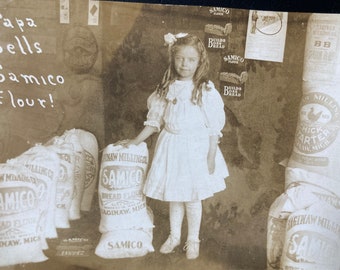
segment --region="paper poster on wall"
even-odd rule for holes
[[[240,100],[244,98],[245,87],[245,83],[248,78],[248,73],[245,68],[245,60],[242,56],[228,52],[227,54],[223,55],[222,60],[221,69],[219,77],[221,88],[222,97],[225,99]]]
[[[88,18],[88,25],[98,25],[99,21],[99,1],[89,0]]]
[[[209,18],[209,23],[204,26],[204,31],[205,35],[204,40],[206,48],[210,51],[217,51],[227,49],[228,43],[228,36],[232,30],[231,16],[230,9],[226,8],[212,7],[207,10],[206,16]]]
[[[265,11],[255,10],[250,10],[249,12],[247,34],[246,44],[245,51],[245,58],[250,59],[268,61],[279,62],[283,61],[285,42],[286,36],[288,12]]]
[[[64,24],[68,24],[70,21],[70,17],[69,4],[69,0],[60,0],[60,23]]]

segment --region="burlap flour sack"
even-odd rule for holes
[[[83,149],[85,157],[85,162],[84,183],[84,190],[80,207],[81,211],[90,211],[91,207],[96,186],[97,186],[99,168],[98,157],[98,143],[95,135],[87,131],[80,129],[75,129],[75,133],[78,137],[81,145]]]
[[[146,199],[142,191],[145,179],[148,162],[148,150],[145,142],[137,146],[131,145],[128,149],[119,145],[115,146],[111,144],[106,147],[103,152],[99,178],[99,184],[98,191],[101,216],[99,231],[103,233],[119,229],[128,229],[151,228],[153,225],[147,213]]]
[[[41,190],[45,184],[40,180],[28,169],[22,165],[6,164],[0,164],[0,254],[0,267],[5,266],[24,263],[39,262],[47,260],[47,258],[42,251],[41,244],[41,237],[38,228],[40,221],[39,199],[42,195]]]
[[[53,151],[44,146],[40,145],[36,145],[25,152],[16,158],[10,161],[23,165],[33,172],[39,180],[41,180],[45,185],[41,187],[41,195],[39,198],[39,205],[41,212],[40,226],[43,232],[43,235],[47,238],[57,238],[57,233],[55,225],[55,212],[56,190],[57,182],[59,178],[59,174],[60,162],[58,155]]]
[[[295,212],[288,218],[286,229],[285,245],[283,250],[282,263],[282,269],[285,270],[291,269],[308,270],[340,270],[340,264],[340,209],[325,203],[316,203],[309,207]]]
[[[75,220],[80,219],[81,216],[80,211],[80,207],[84,190],[85,174],[85,155],[78,136],[75,129],[71,129],[64,132],[64,134],[59,138],[62,139],[67,143],[71,143],[73,145],[74,163],[74,177],[73,181],[74,185],[72,198],[71,205],[69,211],[69,220]]]
[[[46,145],[45,145],[48,149],[54,152],[58,155],[60,163],[59,172],[59,177],[57,183],[56,195],[55,210],[55,224],[56,228],[70,228],[69,217],[69,210],[71,206],[72,199],[74,187],[74,169],[75,157],[72,144],[66,142],[58,137],[56,137]]]

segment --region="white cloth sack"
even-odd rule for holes
[[[314,204],[307,208],[295,212],[289,216],[287,223],[286,230],[285,245],[283,250],[282,263],[282,269],[320,270],[340,270],[340,264],[339,250],[340,246],[340,210],[324,202]]]
[[[95,253],[98,256],[107,259],[138,257],[145,256],[147,253],[155,251],[152,245],[152,228],[147,229],[126,229],[116,230],[102,234],[100,241],[96,248]]]
[[[23,165],[13,164],[0,164],[0,254],[0,267],[24,263],[41,262],[48,259],[42,251],[40,231],[38,229],[40,223],[41,213],[39,206],[39,199],[42,194],[40,188],[46,184],[37,178],[32,172]]]
[[[59,138],[63,140],[67,143],[71,143],[73,145],[74,163],[74,167],[73,192],[71,204],[69,211],[69,220],[75,220],[80,219],[81,215],[80,211],[80,207],[83,195],[84,190],[85,174],[85,156],[83,148],[81,144],[78,136],[75,129],[71,129],[64,132],[64,134]]]
[[[99,184],[98,191],[101,216],[99,231],[103,233],[119,229],[128,229],[151,228],[153,225],[147,213],[146,198],[142,192],[143,186],[145,179],[148,162],[148,150],[145,143],[142,143],[137,146],[132,145],[127,148],[118,145],[116,146],[112,144],[107,146],[103,151],[99,180]]]
[[[55,137],[47,143],[46,146],[49,150],[53,151],[59,156],[60,164],[59,173],[59,177],[57,183],[56,197],[55,220],[55,224],[56,228],[70,228],[69,217],[69,212],[71,205],[74,187],[74,169],[75,157],[72,143],[67,143],[63,140],[58,137]]]
[[[45,184],[40,186],[40,192],[41,194],[39,198],[40,203],[39,205],[41,212],[40,226],[44,236],[47,238],[57,238],[57,233],[55,223],[55,210],[56,190],[57,182],[59,178],[59,171],[60,161],[58,155],[53,151],[42,145],[36,145],[14,159],[10,160],[11,163],[16,163],[20,165],[23,165],[33,172],[38,179],[42,181]]]
[[[97,246],[95,250],[95,254],[100,257],[107,259],[125,258],[136,257],[140,257],[145,255],[150,252],[153,252],[154,250],[152,243],[153,239],[153,228],[142,228],[138,229],[122,229],[114,230],[109,232],[103,233]],[[152,211],[148,206],[147,210],[149,219],[153,224],[153,215]]]
[[[320,204],[329,207],[338,207],[339,198],[338,197],[339,190],[336,189],[337,183],[330,178],[322,175],[299,168],[294,168],[286,167],[286,182],[287,186],[285,192],[278,197],[271,206],[269,212],[267,228],[267,269],[279,269],[283,254],[283,247],[287,238],[286,224],[287,220],[303,209],[309,208],[314,205]],[[313,230],[318,231],[317,225]],[[311,226],[309,229],[312,230]]]
[[[83,150],[85,157],[85,171],[83,175],[84,179],[84,189],[80,207],[81,211],[90,211],[94,195],[95,189],[97,186],[99,168],[98,155],[98,142],[94,134],[84,130],[80,129],[75,129],[75,133],[78,137],[80,143],[83,148]]]

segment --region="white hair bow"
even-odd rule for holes
[[[176,42],[178,38],[180,38],[184,37],[188,35],[187,33],[179,33],[175,35],[171,33],[167,33],[169,34],[164,35],[164,40],[166,45],[171,46]]]

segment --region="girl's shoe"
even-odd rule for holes
[[[173,251],[180,243],[180,239],[177,238],[172,236],[173,235],[169,235],[169,236],[162,246],[161,245],[160,251],[161,253],[166,254],[173,252]]]
[[[186,255],[187,259],[196,259],[199,255],[199,245],[200,241],[199,240],[195,241],[191,240],[188,240],[185,244],[185,245],[183,249],[184,250],[186,251]]]

